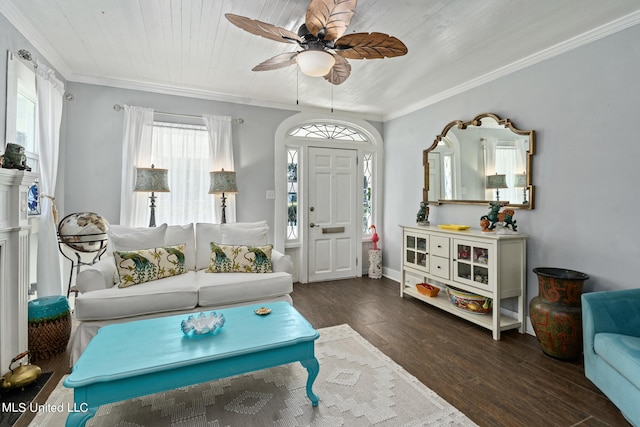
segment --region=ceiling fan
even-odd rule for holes
[[[342,84],[350,76],[351,66],[346,59],[372,59],[405,55],[408,49],[398,38],[377,32],[344,34],[355,12],[357,0],[310,0],[306,13],[305,21],[296,33],[268,23],[229,13],[224,16],[233,24],[250,33],[283,43],[297,43],[302,50],[277,55],[255,66],[252,70],[257,71],[273,70],[286,67],[297,63],[303,73],[312,76],[321,76],[334,85]]]

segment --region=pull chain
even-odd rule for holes
[[[331,113],[335,112],[334,111],[333,102],[334,104],[334,86],[335,85],[331,84]]]

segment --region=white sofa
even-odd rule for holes
[[[105,255],[95,264],[82,270],[77,276],[76,285],[80,293],[75,300],[74,316],[77,321],[77,330],[69,345],[71,364],[75,363],[84,349],[100,327],[114,323],[121,323],[139,319],[211,310],[238,305],[285,301],[292,303],[290,295],[293,289],[292,278],[293,265],[290,257],[273,250],[271,255],[272,273],[246,273],[242,272],[220,273],[205,272],[210,265],[211,253],[210,243],[259,246],[268,244],[268,228],[265,221],[255,223],[216,224],[202,223],[179,226],[168,226],[164,224],[155,228],[136,228],[112,225],[108,233],[109,238]],[[113,251],[129,251],[174,245],[185,244],[185,260],[186,273],[121,288]]]

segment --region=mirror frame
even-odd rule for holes
[[[529,136],[529,148],[526,154],[526,168],[527,172],[526,181],[526,187],[528,191],[529,204],[517,204],[498,202],[506,206],[524,209],[534,209],[535,202],[534,193],[534,186],[531,179],[532,173],[532,157],[535,152],[535,130],[521,130],[515,127],[509,119],[502,119],[494,113],[483,113],[478,115],[469,121],[455,120],[446,125],[440,135],[437,136],[431,146],[423,151],[424,182],[423,193],[423,201],[432,204],[438,205],[443,204],[462,204],[485,205],[496,201],[486,200],[446,200],[442,199],[434,201],[428,201],[429,179],[429,174],[428,153],[436,148],[438,144],[446,135],[449,130],[455,126],[459,129],[465,129],[469,126],[481,126],[483,118],[490,118],[494,120],[500,125],[518,135]]]

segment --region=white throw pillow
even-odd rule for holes
[[[265,226],[261,227],[253,228],[235,227],[230,224],[225,224],[221,230],[221,244],[235,245],[263,246],[269,244],[268,232],[269,228]]]
[[[229,223],[221,224],[222,229],[223,228],[251,228],[268,227],[267,221],[265,220],[261,220],[263,221],[253,222],[247,222]]]
[[[172,246],[184,243],[185,245],[185,265],[188,270],[195,270],[196,262],[195,236],[193,223],[186,225],[169,225],[167,228],[165,238],[165,245]]]
[[[107,232],[111,246],[111,251],[127,251],[160,247],[165,244],[165,237],[167,228],[167,224],[163,224],[157,227],[145,228],[140,228],[130,227],[128,230],[122,226],[111,228]]]
[[[210,242],[221,242],[221,237],[220,224],[206,223],[196,223],[196,270],[200,270],[209,267],[210,261]]]

